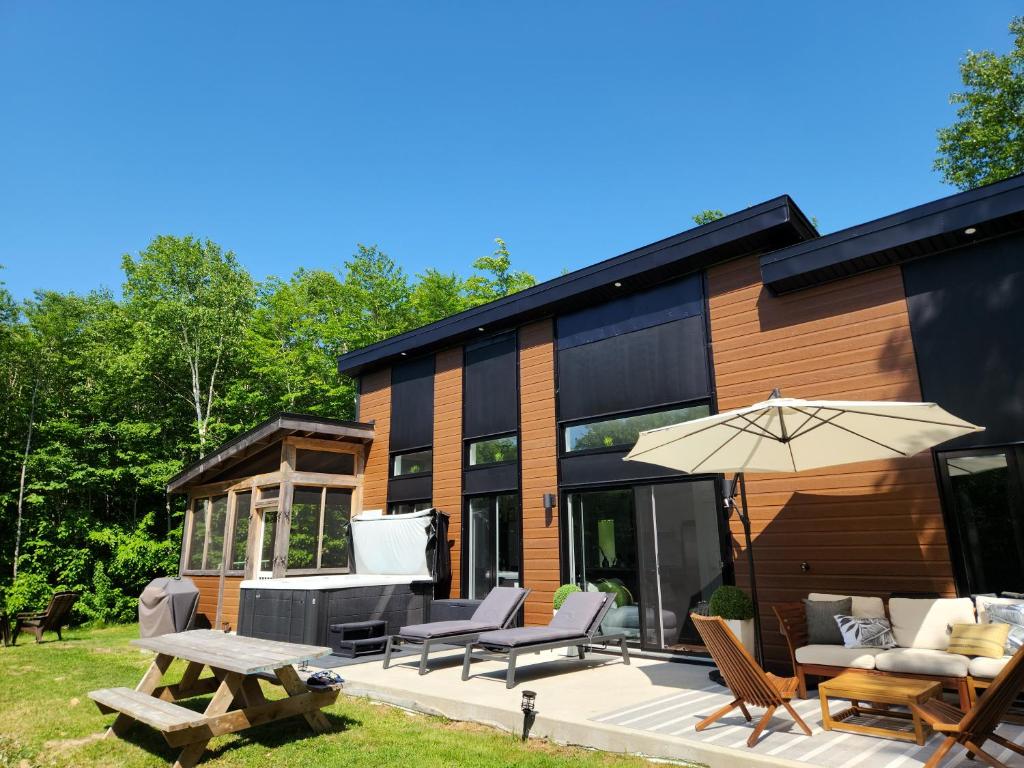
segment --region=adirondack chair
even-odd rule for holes
[[[15,618],[15,626],[13,631],[12,644],[16,644],[18,636],[23,630],[35,634],[37,644],[42,642],[43,632],[48,631],[56,632],[58,639],[62,641],[61,628],[68,623],[71,609],[79,597],[78,593],[67,591],[54,593],[46,610],[41,613],[26,613],[18,614]]]
[[[912,707],[921,718],[937,732],[945,734],[946,738],[926,764],[924,768],[936,768],[956,744],[963,745],[970,754],[993,768],[1008,768],[1005,764],[983,749],[988,740],[1019,755],[1024,755],[1024,748],[994,732],[1024,686],[1024,649],[1018,650],[968,712],[936,699]]]
[[[798,714],[790,702],[799,687],[797,678],[781,678],[765,672],[738,640],[721,618],[693,615],[691,617],[702,639],[735,698],[731,703],[717,711],[696,725],[695,730],[700,731],[738,707],[749,723],[752,719],[747,707],[752,706],[767,709],[747,741],[747,747],[754,747],[778,707],[784,707],[807,736],[811,736],[811,730]]]

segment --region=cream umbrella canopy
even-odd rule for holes
[[[761,660],[760,626],[744,477],[745,472],[794,472],[866,461],[910,456],[956,437],[985,429],[950,414],[935,403],[915,402],[806,400],[782,397],[777,388],[766,401],[706,417],[642,432],[625,460],[655,464],[691,474],[737,473],[731,482],[726,482],[726,506],[736,508],[744,529],[755,610],[757,651]],[[735,503],[737,489],[741,498],[741,507]]]

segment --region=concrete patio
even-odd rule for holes
[[[823,766],[827,768],[912,768],[923,765],[940,741],[934,734],[924,747],[904,742],[822,730],[818,699],[798,700],[795,707],[814,732],[810,739],[801,733],[784,714],[773,719],[769,730],[753,750],[744,746],[751,729],[739,715],[725,718],[701,733],[694,732],[695,723],[732,699],[727,690],[708,681],[708,666],[635,658],[625,667],[618,656],[592,653],[584,662],[547,652],[523,659],[514,690],[505,688],[503,664],[484,661],[473,662],[471,681],[461,681],[461,650],[436,655],[426,676],[416,674],[417,655],[397,659],[387,671],[378,659],[336,669],[346,680],[345,693],[459,721],[471,721],[518,733],[522,726],[521,693],[525,688],[537,692],[537,717],[531,735],[558,742],[614,752],[634,753],[661,759],[700,763],[715,768],[739,768],[743,766]],[[1017,743],[1024,743],[1024,728],[1004,725],[999,731]],[[947,766],[973,765],[961,750],[948,758]],[[1012,765],[1010,751],[997,749],[996,756]]]

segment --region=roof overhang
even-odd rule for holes
[[[774,293],[781,294],[937,253],[1024,229],[1024,174],[1009,179],[950,196],[806,242],[796,244],[765,255],[760,259],[763,283]]]
[[[364,444],[371,442],[374,437],[374,425],[365,423],[337,420],[311,415],[281,413],[225,443],[216,450],[188,466],[168,481],[167,494],[184,493],[189,487],[201,484],[286,437],[295,436]]]
[[[818,236],[815,229],[789,196],[784,195],[674,236],[539,284],[511,295],[340,356],[338,362],[339,372],[353,376],[395,362],[403,357],[423,354],[514,327],[528,321],[583,307],[621,295],[621,291],[634,291],[744,255],[776,249]]]

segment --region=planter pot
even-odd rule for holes
[[[751,655],[755,655],[755,631],[753,618],[748,620],[725,620],[725,622],[732,631]]]

